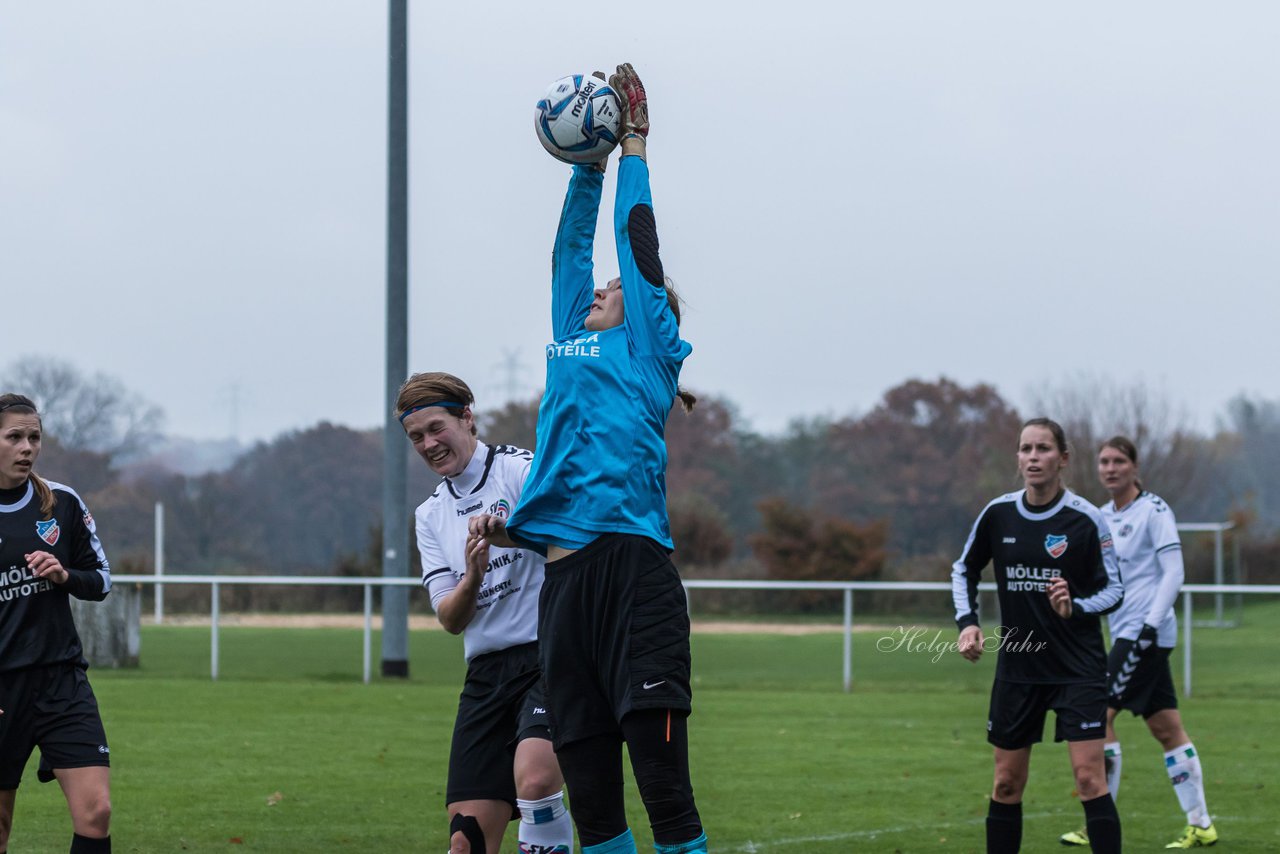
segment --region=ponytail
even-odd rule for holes
[[[30,473],[29,478],[32,484],[36,495],[39,497],[41,514],[46,519],[51,518],[55,504],[55,498],[51,489],[46,481],[35,473],[34,470]]]
[[[688,413],[692,411],[697,401],[697,397],[692,393],[682,387],[678,387],[676,393],[685,412]]]

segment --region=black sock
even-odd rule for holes
[[[93,838],[82,836],[74,833],[70,849],[70,854],[110,854],[111,850],[110,836],[102,838]]]
[[[1022,830],[1022,812],[1021,803],[1007,804],[990,800],[986,825],[988,854],[1016,854],[1020,849]]]
[[[1097,854],[1119,854],[1121,850],[1121,826],[1119,816],[1110,792],[1099,797],[1082,802],[1086,818],[1086,824],[1091,850]]]

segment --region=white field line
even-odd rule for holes
[[[808,843],[848,841],[862,839],[873,839],[882,834],[892,833],[938,831],[984,824],[986,816],[963,821],[937,824],[927,823],[849,832],[786,838],[761,842],[749,841],[731,849],[717,849],[751,854]],[[1023,820],[1058,817],[1069,823],[1072,819],[1059,812],[1024,813]],[[1170,834],[1179,835],[1182,818],[1173,817],[1173,813],[1161,813],[1161,815],[1170,815]],[[1214,814],[1210,817],[1216,822],[1221,821],[1245,820],[1237,817]],[[1125,814],[1148,819],[1156,816],[1155,812],[1129,812]]]
[[[916,824],[866,830],[788,838],[759,842],[749,841],[744,844],[728,850],[749,854],[817,842],[835,842],[874,838],[887,833],[920,832],[940,830],[951,828],[968,827],[985,823],[985,816],[960,822]],[[1024,814],[1024,820],[1050,817],[1053,813]]]

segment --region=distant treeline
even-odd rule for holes
[[[1049,391],[1034,412],[1020,412],[987,384],[965,387],[944,378],[931,382],[912,380],[890,390],[869,413],[795,421],[779,435],[763,435],[746,428],[729,401],[706,393],[690,415],[675,407],[668,421],[668,497],[679,566],[687,577],[944,580],[978,512],[995,495],[1018,488],[1014,448],[1024,418],[1046,414],[1064,423],[1073,447],[1068,485],[1095,503],[1106,499],[1093,472],[1097,446],[1115,432],[1130,435],[1139,443],[1143,484],[1169,501],[1182,521],[1234,521],[1238,526],[1248,581],[1280,580],[1280,402],[1236,398],[1213,435],[1199,435],[1181,426],[1168,405],[1140,388],[1121,388],[1085,378]],[[58,434],[51,419],[40,472],[77,487],[95,514],[117,569],[151,572],[154,503],[166,505],[166,561],[170,573],[378,575],[380,571],[382,432],[324,423],[256,444],[221,472],[185,476],[158,464],[123,463],[140,457],[138,445],[82,447]],[[478,414],[482,439],[534,448],[537,399]],[[404,442],[400,450],[410,473],[410,504],[429,496],[437,480]],[[1191,580],[1207,580],[1211,561],[1209,537],[1185,538]],[[828,609],[830,597],[768,596],[771,609]],[[759,608],[755,596],[698,594],[699,606]],[[945,613],[945,597],[880,597],[875,608],[917,607],[925,601]],[[265,593],[241,592],[245,607],[270,607]],[[359,594],[328,593],[324,602],[350,608]],[[323,606],[279,597],[279,607]],[[417,560],[411,531],[403,531],[402,543]],[[86,435],[111,435],[111,430],[83,431]]]

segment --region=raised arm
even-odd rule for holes
[[[593,166],[578,165],[574,167],[564,202],[553,251],[552,268],[552,311],[553,337],[558,340],[584,329],[584,322],[591,304],[594,286],[592,253],[604,174]]]
[[[633,347],[641,354],[677,354],[681,348],[677,319],[668,303],[664,272],[661,260],[646,159],[647,135],[649,128],[647,96],[642,83],[630,64],[622,64],[609,80],[620,99],[622,119],[622,155],[619,170],[614,219],[618,257],[624,304],[624,323]]]

